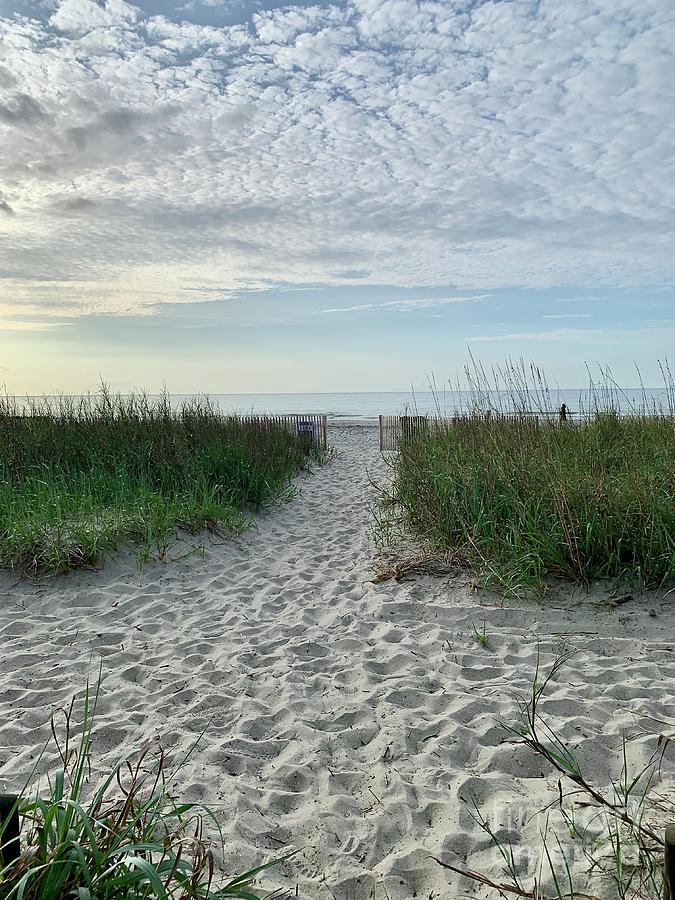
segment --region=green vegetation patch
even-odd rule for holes
[[[651,588],[675,582],[675,423],[671,417],[655,415],[620,416],[609,410],[582,424],[539,422],[532,418],[472,417],[437,423],[402,446],[396,460],[394,499],[402,505],[407,521],[436,548],[455,551],[488,581],[511,593],[541,589],[546,577],[559,576],[584,584],[597,579],[631,579]]]
[[[139,541],[146,556],[166,553],[171,533],[177,526],[194,534],[202,529],[243,529],[248,524],[247,511],[258,509],[284,496],[290,478],[308,464],[307,445],[278,423],[221,415],[205,397],[174,407],[166,395],[154,400],[142,394],[129,396],[112,395],[104,388],[95,396],[38,401],[25,406],[10,398],[0,399],[0,566],[30,571],[62,572],[72,567],[96,563],[105,550],[114,549],[120,541]]]
[[[162,748],[155,742],[147,742],[143,749],[131,751],[109,772],[94,780],[90,778],[93,729],[101,682],[101,671],[95,688],[88,683],[83,702],[81,724],[75,720],[75,702],[51,718],[51,732],[61,765],[52,776],[34,783],[42,752],[22,791],[0,822],[0,900],[205,900],[257,900],[262,895],[252,886],[256,877],[289,856],[267,862],[226,880],[215,869],[212,843],[204,837],[205,825],[220,835],[220,850],[226,850],[216,815],[204,806],[174,800],[169,790],[197,746],[201,734],[184,755],[169,764]]]

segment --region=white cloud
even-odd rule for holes
[[[593,314],[587,313],[568,313],[564,314],[546,314],[541,317],[547,319],[584,319],[591,318]]]
[[[483,343],[512,342],[522,346],[532,342],[561,342],[573,347],[578,344],[587,344],[593,347],[595,352],[600,348],[610,345],[616,349],[617,342],[633,348],[641,344],[648,347],[654,340],[662,340],[668,336],[670,329],[664,326],[667,322],[657,327],[650,325],[634,328],[563,328],[540,331],[516,332],[494,335],[483,335],[469,338],[469,343],[479,342]]]
[[[322,313],[338,313],[368,311],[398,311],[405,312],[415,310],[426,309],[446,305],[482,301],[486,295],[471,296],[442,298],[403,299],[376,303],[361,304],[344,307],[329,308],[321,310]]]
[[[605,299],[605,296],[585,295],[580,296],[568,297],[563,298],[559,298],[554,302],[561,303],[591,302]]]
[[[118,25],[131,25],[138,20],[138,9],[122,0],[107,0],[101,5],[91,0],[62,0],[49,20],[49,24],[59,31],[74,37],[79,37],[96,28],[106,28]]]
[[[673,104],[675,23],[666,0],[601,0],[590,7],[582,0],[564,4],[490,1],[468,7],[457,0],[360,0],[325,6],[290,6],[253,15],[248,24],[220,28],[142,14],[125,0],[58,0],[49,21],[0,18],[0,181],[3,190],[0,220],[0,268],[54,275],[55,287],[42,286],[41,303],[57,296],[63,278],[77,284],[78,310],[141,311],[163,300],[190,299],[189,287],[204,278],[226,290],[273,280],[300,283],[340,282],[335,271],[367,271],[366,282],[410,286],[450,284],[461,290],[577,284],[631,285],[675,282],[675,177]],[[0,285],[0,303],[33,296],[33,283],[20,277]]]
[[[0,332],[7,331],[33,332],[38,331],[46,331],[51,330],[56,327],[55,323],[48,322],[9,320],[0,319]]]

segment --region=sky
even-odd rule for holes
[[[609,365],[622,385],[637,385],[636,364],[646,384],[657,384],[658,364],[675,345],[675,10],[671,0],[366,0],[283,3],[267,0],[0,0],[0,383],[15,394],[86,391],[104,380],[116,389],[228,392],[400,390],[453,377],[470,353],[487,363],[520,356],[541,365],[553,381],[571,388],[587,383],[585,363]]]

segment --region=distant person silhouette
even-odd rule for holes
[[[568,417],[568,410],[567,406],[564,402],[560,407],[559,414],[560,422],[566,422]]]

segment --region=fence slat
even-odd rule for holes
[[[518,421],[531,423],[534,427],[538,427],[544,422],[558,424],[562,427],[575,427],[593,421],[594,415],[590,413],[572,413],[567,409],[564,419],[559,412],[548,412],[520,411],[512,413],[496,413],[489,410],[484,412],[464,413],[446,416],[379,415],[379,442],[380,450],[397,450],[401,444],[409,441],[423,433],[427,433],[435,425],[442,426],[450,423],[459,424],[480,421]]]
[[[17,795],[0,795],[0,848],[0,867],[5,866],[19,858],[20,853],[19,830],[18,800]]]
[[[300,435],[302,425],[306,423],[310,424],[314,443],[318,449],[327,450],[328,444],[327,415],[317,414],[297,414],[273,415],[268,416],[255,414],[237,416],[238,420],[244,424],[249,423],[263,428],[284,427],[294,434]]]
[[[666,828],[665,835],[664,866],[664,900],[675,900],[675,823]]]

